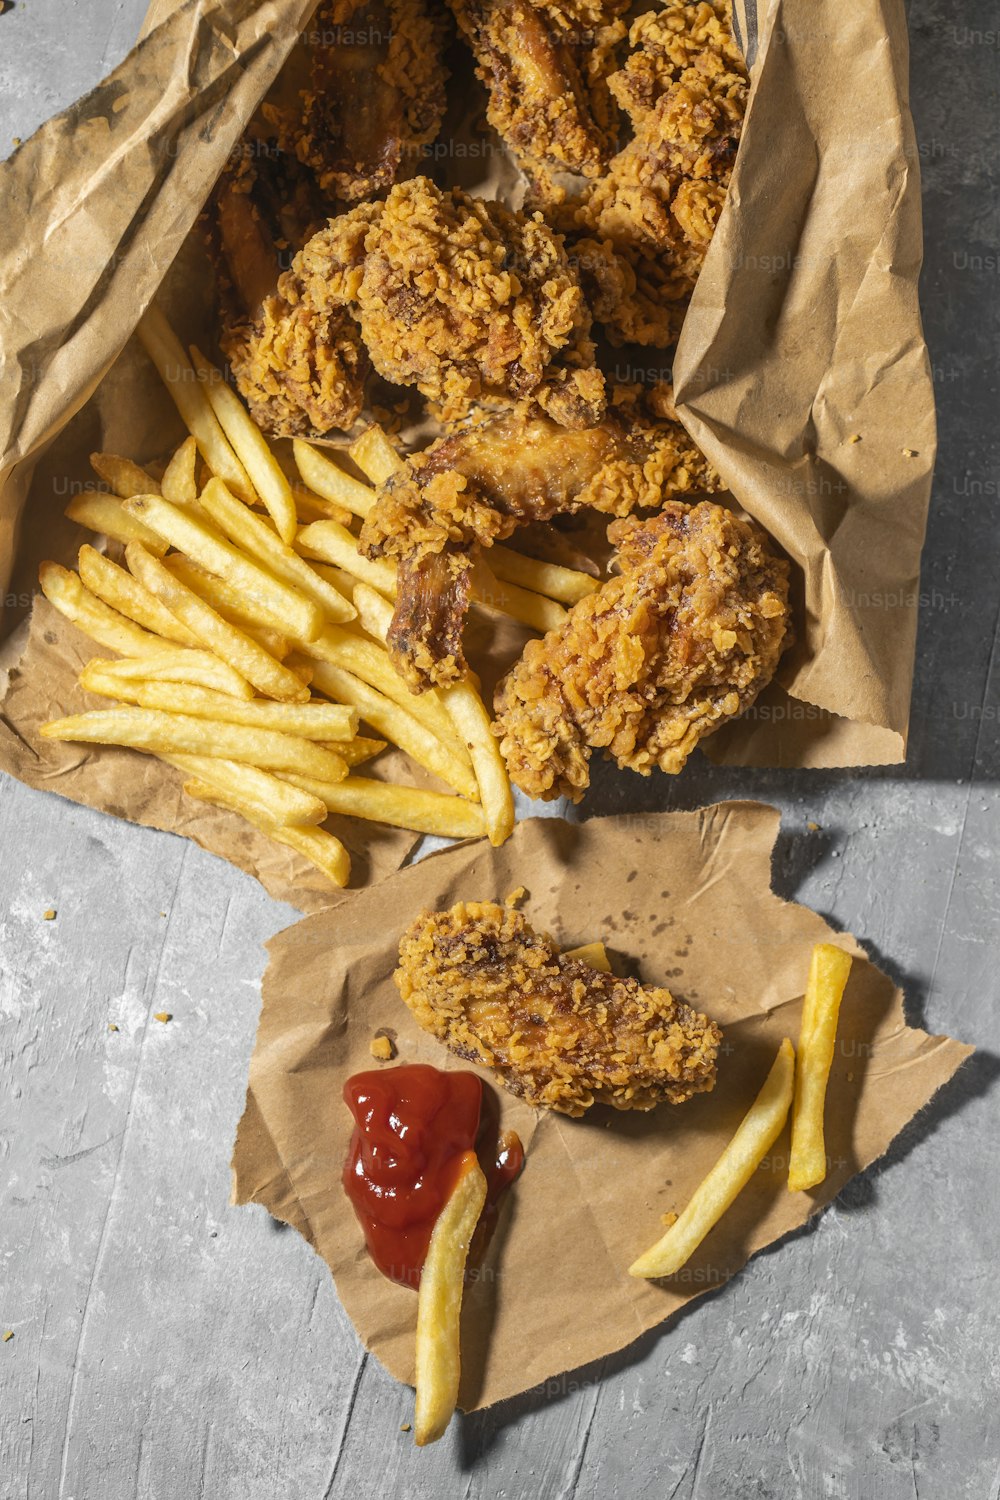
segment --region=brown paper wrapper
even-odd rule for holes
[[[506,1197],[497,1232],[467,1291],[463,1314],[462,1407],[488,1406],[621,1348],[736,1272],[754,1252],[807,1221],[857,1172],[881,1156],[902,1127],[931,1099],[973,1049],[906,1025],[901,994],[849,934],[835,933],[816,913],[779,899],[770,889],[771,856],[780,814],[765,805],[732,801],[693,812],[598,819],[576,826],[559,819],[527,820],[500,851],[472,843],[437,854],[393,878],[392,922],[387,924],[384,894],[373,891],[298,923],[272,940],[246,1105],[234,1152],[234,1198],[259,1204],[298,1229],[326,1261],[360,1337],[397,1379],[412,1383],[416,1297],[379,1275],[339,1180],[353,1123],[340,1093],[350,1074],[373,1066],[368,1044],[378,1028],[395,1032],[400,1063],[427,1062],[442,1068],[467,1068],[415,1024],[392,982],[401,931],[420,912],[467,900],[500,899],[524,884],[526,915],[566,947],[604,938],[616,970],[669,988],[716,1019],[725,1031],[715,1092],[640,1115],[595,1108],[581,1121],[537,1111],[499,1090],[502,1127],[516,1129],[526,1147],[526,1169]],[[663,1233],[661,1214],[680,1210],[724,1147],[762,1083],[783,1036],[798,1042],[802,997],[813,944],[832,940],[855,956],[842,1009],[825,1113],[829,1177],[810,1195],[787,1192],[788,1129],[743,1193],[680,1274],[660,1284],[628,1277],[628,1264]]]
[[[746,508],[765,524],[795,562],[799,639],[776,682],[744,717],[705,742],[708,755],[724,764],[822,766],[894,762],[904,755],[913,652],[918,571],[934,444],[931,385],[916,300],[920,239],[917,163],[906,99],[906,31],[897,0],[865,0],[833,18],[807,0],[775,0],[769,5],[737,4],[738,29],[752,64],[752,99],[731,193],[686,322],[674,365],[680,414]],[[0,294],[6,322],[0,369],[0,578],[8,633],[29,610],[40,557],[71,563],[84,534],[62,515],[69,494],[92,481],[86,455],[98,447],[142,458],[162,453],[181,435],[176,415],[130,333],[165,279],[168,308],[182,335],[210,343],[214,299],[207,262],[188,233],[212,184],[311,11],[311,0],[155,0],[138,46],[105,83],[43,128],[0,168],[0,192],[11,211],[0,222]],[[287,852],[278,857],[229,813],[183,811],[173,774],[133,755],[99,749],[53,757],[38,743],[37,726],[58,706],[78,706],[67,675],[82,646],[73,628],[41,610],[27,640],[7,641],[6,663],[20,661],[20,676],[0,706],[0,769],[106,811],[190,834],[260,878],[272,893],[310,908],[321,898],[306,863]],[[347,842],[368,852],[367,878],[402,864],[415,840],[358,826]],[[657,378],[666,357],[646,349],[611,360],[618,379]],[[470,182],[471,162],[454,164],[465,185],[490,193],[513,182],[510,164],[493,152],[491,179]],[[509,657],[507,638],[492,651],[483,677],[492,678]]]

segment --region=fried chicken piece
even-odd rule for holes
[[[281,95],[264,104],[264,113],[276,129],[280,145],[311,170],[324,194],[353,202],[389,188],[399,174],[438,133],[445,109],[444,16],[420,0],[322,0],[286,69]]]
[[[394,384],[417,387],[446,422],[463,418],[473,405],[508,407],[529,396],[559,423],[577,428],[602,420],[605,405],[604,378],[594,364],[589,312],[560,240],[539,218],[527,218],[494,202],[475,199],[457,188],[443,193],[426,177],[418,177],[394,187],[382,203],[364,204],[335,220],[308,244],[294,265],[314,305],[346,306],[356,317],[376,371]]]
[[[631,407],[619,391],[619,405],[597,426],[568,432],[546,417],[516,413],[460,431],[417,453],[382,488],[361,532],[360,547],[369,558],[389,556],[397,558],[397,599],[388,645],[396,668],[416,692],[454,681],[468,672],[461,640],[475,561],[483,549],[510,536],[519,525],[589,508],[616,516],[659,505],[671,495],[719,490],[722,483],[675,417],[668,394],[656,421],[640,414],[633,392]]]
[[[575,226],[582,237],[573,252],[595,313],[613,342],[634,342],[664,346],[675,340],[725,200],[746,110],[748,86],[745,64],[732,36],[729,0],[700,0],[695,5],[673,0],[662,10],[638,18],[629,34],[636,49],[608,86],[632,118],[636,134],[613,159],[605,176],[590,189],[575,211]]]
[[[613,65],[612,47],[626,32],[623,24],[610,19],[624,4],[584,0],[448,0],[460,27],[477,60],[477,73],[490,92],[487,118],[508,145],[532,184],[532,199],[542,204],[561,198],[552,176],[553,172],[572,172],[592,179],[602,172],[613,149],[614,105],[605,80]]]
[[[424,912],[403,936],[395,982],[418,1023],[444,1043],[457,1056],[494,1070],[500,1084],[530,1104],[578,1118],[594,1104],[606,1104],[620,1110],[649,1110],[664,1102],[676,1104],[714,1088],[720,1027],[661,989],[601,972],[561,952],[551,936],[534,931],[520,912],[491,903],[459,903],[446,912]]]
[[[530,796],[548,800],[563,794],[578,802],[588,784],[591,751],[601,748],[620,765],[648,775],[654,766],[673,774],[680,771],[699,740],[747,709],[774,674],[788,631],[788,563],[772,554],[764,531],[715,503],[706,501],[693,506],[670,501],[659,515],[645,521],[619,521],[608,528],[622,572],[572,608],[562,627],[527,645],[523,656],[497,688],[495,731],[513,783]]]

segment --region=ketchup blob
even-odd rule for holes
[[[495,1224],[498,1198],[522,1168],[523,1152],[519,1138],[510,1131],[497,1140],[497,1106],[477,1075],[468,1072],[442,1071],[428,1065],[416,1064],[354,1074],[344,1085],[344,1099],[356,1122],[343,1174],[344,1188],[364,1231],[368,1250],[380,1271],[391,1280],[416,1289],[434,1225],[460,1174],[463,1156],[472,1149],[478,1152],[488,1184],[487,1200],[473,1244],[473,1254],[481,1253]]]

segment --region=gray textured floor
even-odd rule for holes
[[[553,1390],[454,1424],[443,1443],[419,1455],[400,1428],[412,1399],[361,1352],[324,1269],[301,1240],[254,1210],[228,1208],[228,1155],[256,1021],[263,940],[294,917],[239,873],[186,844],[0,781],[0,1326],[16,1336],[0,1346],[0,1494],[7,1500],[272,1500],[272,1496],[549,1497],[727,1500],[829,1496],[873,1500],[998,1500],[1000,1489],[1000,1319],[995,1292],[1000,1114],[997,853],[1000,830],[997,638],[1000,567],[996,464],[998,308],[996,10],[966,4],[960,25],[944,0],[920,0],[913,8],[913,101],[922,143],[927,237],[925,309],[940,404],[942,447],[926,563],[911,759],[904,771],[815,775],[697,773],[641,788],[650,805],[690,805],[716,796],[761,795],[783,806],[779,887],[857,931],[906,986],[914,1019],[976,1043],[983,1051],[884,1163],[858,1180],[817,1226],[763,1256],[668,1331]],[[21,0],[0,19],[0,148],[79,94],[122,56],[136,34],[146,0]],[[598,805],[614,808],[624,783],[607,778]]]

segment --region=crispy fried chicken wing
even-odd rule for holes
[[[604,324],[611,341],[663,345],[674,342],[724,203],[740,137],[748,92],[745,64],[732,36],[730,0],[669,0],[662,10],[639,17],[629,33],[634,50],[620,70],[609,78],[609,88],[632,119],[635,134],[613,158],[605,175],[588,190],[573,214],[580,238],[573,251],[597,319]]]
[[[773,675],[788,632],[788,564],[774,555],[760,527],[707,500],[693,506],[671,501],[649,521],[617,521],[608,531],[619,550],[620,574],[573,607],[561,628],[527,645],[524,655],[497,688],[495,729],[512,781],[530,796],[546,799],[564,795],[578,801],[589,782],[589,761],[593,749],[603,749],[620,765],[648,775],[654,766],[672,774],[680,771],[699,740],[748,708]]]
[[[532,183],[537,202],[560,196],[552,183],[552,172],[573,172],[593,179],[603,171],[613,147],[614,106],[605,79],[612,66],[611,46],[625,34],[624,24],[610,20],[624,5],[584,0],[448,0],[463,33],[477,60],[477,73],[489,90],[488,119],[510,148]]]
[[[264,106],[265,116],[275,125],[280,145],[310,169],[325,196],[354,201],[385,190],[438,134],[445,107],[444,16],[422,0],[322,0],[283,74],[282,94]]]
[[[579,1118],[596,1102],[622,1110],[648,1110],[663,1102],[679,1103],[714,1087],[720,1027],[661,989],[600,972],[561,952],[551,936],[534,931],[521,913],[492,903],[460,903],[444,913],[425,912],[411,926],[401,941],[396,983],[415,1020],[461,1058],[493,1069],[502,1085],[531,1104]]]
[[[584,426],[602,419],[605,404],[604,379],[595,366],[588,309],[559,237],[541,222],[455,189],[443,193],[426,177],[418,177],[394,187],[383,203],[362,205],[334,221],[308,244],[293,269],[301,276],[315,305],[325,299],[348,308],[357,319],[376,371],[395,384],[417,387],[447,422],[465,417],[473,405],[509,407],[528,396],[565,426]]]
[[[589,508],[616,516],[659,505],[671,495],[718,490],[722,483],[676,419],[641,417],[635,407],[619,406],[597,426],[568,432],[543,415],[510,414],[447,436],[411,458],[383,487],[361,533],[361,548],[370,557],[391,556],[397,558],[397,602],[388,644],[396,667],[416,691],[455,680],[468,670],[460,645],[474,562],[481,550],[510,536],[519,525]]]

